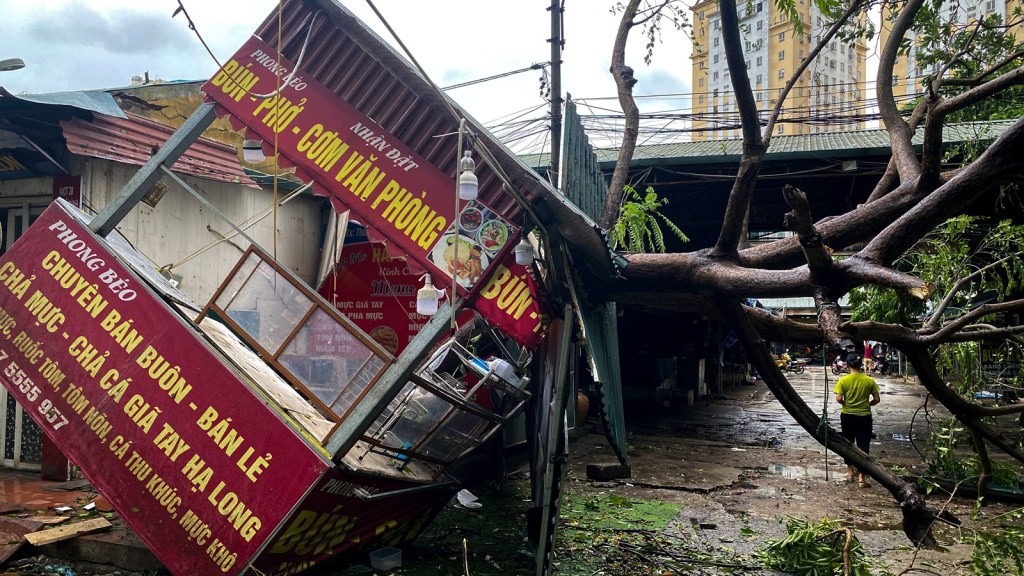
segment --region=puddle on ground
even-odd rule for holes
[[[788,479],[809,478],[824,479],[826,476],[825,471],[812,467],[808,467],[777,464],[771,464],[767,466],[768,473]],[[834,471],[831,475],[835,475]]]
[[[901,442],[910,442],[911,440],[908,434],[902,434],[894,433],[892,436],[893,440]]]

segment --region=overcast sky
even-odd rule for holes
[[[168,80],[195,80],[209,78],[217,68],[181,14],[172,18],[178,0],[0,0],[4,20],[0,27],[0,58],[21,57],[28,65],[20,71],[0,72],[0,85],[16,94],[115,88],[130,85],[133,75]],[[434,82],[443,87],[517,70],[550,60],[550,0],[518,0],[514,2],[378,0],[374,3]],[[618,111],[614,84],[608,72],[610,53],[618,18],[610,12],[613,0],[570,0],[565,3],[565,49],[563,53],[563,92]],[[278,0],[182,0],[202,36],[220,61],[225,61],[278,5]],[[448,92],[478,120],[489,125],[545,103],[539,94],[540,71],[531,71]],[[651,67],[642,62],[643,37],[635,32],[629,62],[640,81],[635,91],[639,95],[690,93],[690,43],[675,32],[659,48]],[[348,0],[341,2],[390,43],[393,39],[364,0]],[[689,100],[674,99],[669,101],[642,100],[642,111],[689,108]]]

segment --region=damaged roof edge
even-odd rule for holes
[[[123,119],[127,118],[125,114],[110,93],[102,91],[78,91],[36,94],[23,94],[15,95],[0,86],[0,96],[35,104],[54,106],[65,106],[88,112],[99,113]]]
[[[595,223],[536,172],[508,149],[481,124],[427,79],[404,57],[343,6],[334,0],[301,0],[307,9],[322,10],[335,26],[346,34],[371,58],[377,61],[435,114],[443,120],[448,132],[458,131],[459,118],[452,116],[451,110],[465,118],[471,130],[491,154],[498,167],[490,167],[507,178],[504,184],[513,188],[533,207],[540,200],[548,207],[549,218],[537,224],[545,228],[551,227],[563,238],[579,250],[579,256],[594,273],[607,278],[615,278],[616,268],[611,259],[607,244],[598,232]],[[520,221],[522,208],[512,195],[502,191],[503,199],[493,195],[487,200],[509,220]],[[257,33],[277,29],[277,17],[273,13],[260,27]],[[289,35],[302,35],[303,29],[288,30]],[[336,92],[333,86],[327,85],[328,89]],[[372,82],[361,77],[359,81]]]

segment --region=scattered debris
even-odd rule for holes
[[[82,535],[97,532],[111,528],[110,522],[103,518],[93,518],[84,521],[36,532],[26,534],[25,539],[31,544],[35,546],[40,546],[76,537]]]

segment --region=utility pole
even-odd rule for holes
[[[551,117],[551,150],[548,171],[548,179],[556,189],[560,189],[560,156],[562,121],[561,74],[561,54],[564,43],[562,36],[563,30],[563,18],[564,6],[559,4],[565,0],[552,0],[549,10],[551,14],[551,36],[549,40],[551,47],[551,54],[550,61],[552,78],[550,103]]]

